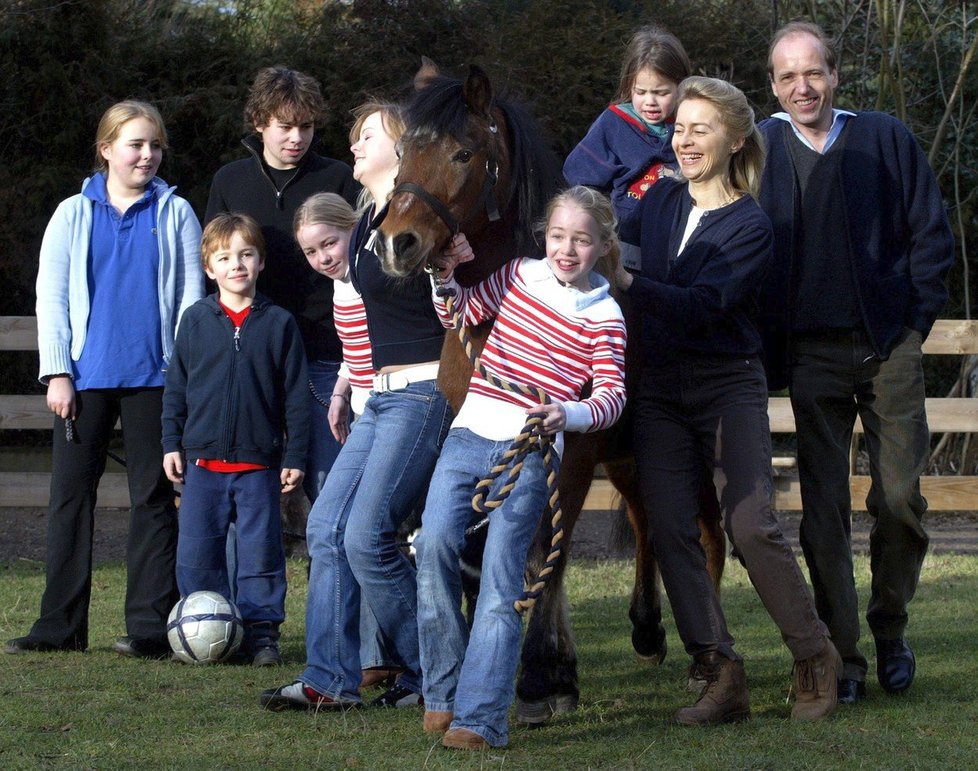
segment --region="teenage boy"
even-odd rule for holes
[[[280,493],[294,489],[303,480],[308,432],[307,368],[301,339],[295,319],[255,290],[258,278],[265,264],[263,236],[257,222],[243,214],[221,214],[211,221],[203,232],[201,252],[204,269],[219,291],[193,305],[183,316],[167,375],[163,400],[163,466],[169,480],[184,484],[180,511],[176,570],[178,587],[182,596],[201,590],[215,591],[226,597],[234,596],[245,625],[243,657],[258,666],[282,664],[277,641],[285,609],[286,581],[279,508]],[[237,570],[229,580],[225,545],[229,523],[237,523]]]
[[[332,307],[332,280],[310,272],[293,236],[293,216],[299,205],[314,193],[334,192],[354,205],[359,189],[348,164],[310,152],[316,126],[321,123],[326,111],[318,82],[308,75],[280,66],[261,69],[253,82],[243,113],[248,136],[241,140],[251,156],[225,165],[214,176],[204,220],[208,223],[220,212],[237,212],[247,214],[259,223],[267,246],[266,265],[258,284],[258,290],[296,317],[305,347],[308,365],[311,416],[304,491],[313,502],[340,448],[327,423],[329,402],[343,353],[335,330]]]

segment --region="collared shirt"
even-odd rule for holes
[[[774,113],[771,117],[788,122],[797,138],[808,147],[814,151],[823,154],[828,152],[834,142],[841,133],[848,119],[855,116],[855,112],[833,108],[833,120],[825,142],[821,151],[817,150],[809,140],[798,128],[791,119],[790,115],[785,112],[780,112]]]
[[[91,303],[85,347],[74,366],[75,385],[77,389],[155,387],[163,386],[163,358],[158,290],[159,278],[159,250],[156,232],[157,222],[156,188],[149,185],[142,199],[134,203],[121,216],[108,200],[104,174],[96,174],[82,194],[94,202],[88,272]]]

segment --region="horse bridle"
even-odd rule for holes
[[[494,222],[500,219],[499,208],[493,192],[498,180],[498,166],[495,157],[491,155],[486,161],[486,172],[479,198],[471,210],[460,220],[456,219],[449,207],[419,184],[411,182],[401,183],[394,188],[389,197],[388,204],[376,216],[371,224],[371,229],[378,228],[387,215],[390,203],[396,195],[404,193],[413,194],[425,203],[435,213],[448,229],[452,237],[459,233],[463,222],[467,221],[484,205],[489,222]],[[498,133],[496,122],[490,120],[489,129],[492,134]]]

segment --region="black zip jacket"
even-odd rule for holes
[[[214,176],[204,219],[205,225],[221,212],[236,212],[249,215],[260,224],[266,244],[265,267],[259,276],[257,288],[275,303],[292,313],[299,325],[309,360],[342,361],[342,349],[335,330],[332,305],[332,281],[312,270],[296,244],[293,233],[293,220],[296,209],[311,195],[322,192],[338,193],[354,206],[360,187],[353,179],[351,168],[345,163],[308,151],[291,176],[278,190],[262,157],[263,144],[256,135],[241,140],[251,156],[223,166]]]
[[[187,464],[202,459],[257,463],[272,468],[305,468],[308,441],[309,403],[306,360],[297,324],[291,315],[259,294],[243,324],[237,330],[214,294],[197,302],[183,314],[166,379],[163,401],[162,440],[164,453],[184,451]]]

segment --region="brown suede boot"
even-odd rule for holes
[[[710,652],[696,656],[696,668],[706,680],[706,685],[697,701],[693,706],[680,709],[675,716],[675,722],[684,725],[703,725],[741,721],[750,718],[749,699],[743,662],[731,660],[716,652]]]
[[[791,719],[814,721],[828,716],[836,709],[838,694],[838,680],[842,675],[843,663],[840,655],[831,640],[826,638],[822,651],[807,659],[795,662],[793,672],[793,685],[796,700],[791,715]]]
[[[450,711],[429,711],[425,710],[423,721],[423,730],[427,733],[435,733],[444,734],[449,728],[453,718],[453,713]]]

